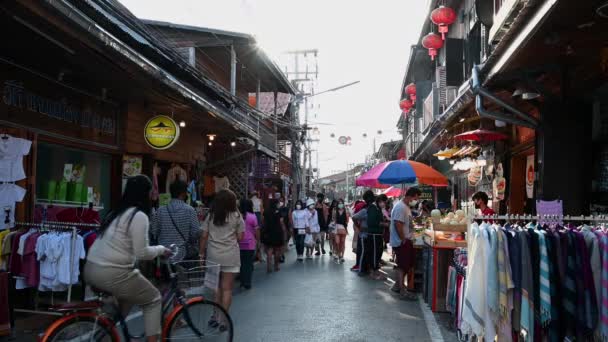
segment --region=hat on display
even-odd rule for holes
[[[315,205],[315,201],[312,199],[308,199],[306,202],[306,206],[308,207],[312,205]]]

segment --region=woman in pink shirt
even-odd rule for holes
[[[253,211],[253,201],[246,199],[240,200],[240,210],[245,222],[245,230],[243,239],[240,242],[240,256],[241,260],[240,277],[241,287],[245,289],[251,289],[252,280],[252,276],[254,268],[254,261],[256,248],[256,244],[259,240],[260,237],[259,232],[259,226],[257,218]]]

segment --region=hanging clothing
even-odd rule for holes
[[[7,228],[12,228],[16,225],[14,223],[15,221],[15,208],[16,202],[21,202],[24,198],[26,194],[26,190],[23,188],[15,184],[7,183],[9,184],[0,184],[0,230],[3,230]],[[5,220],[8,216],[8,227]]]
[[[22,180],[26,178],[23,166],[23,157],[29,154],[32,142],[29,140],[17,138],[7,135],[0,136],[0,182],[14,182]]]

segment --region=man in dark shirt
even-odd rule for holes
[[[319,249],[319,241],[317,241],[317,248],[316,246],[317,251],[315,255],[319,256],[322,251],[323,256],[327,253],[324,248],[325,242],[325,236],[327,233],[329,228],[327,220],[329,212],[329,207],[324,201],[326,196],[320,192],[317,196],[317,202],[315,208],[317,212],[318,216],[318,220],[320,228],[320,247],[321,251]]]

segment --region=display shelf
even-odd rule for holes
[[[43,199],[37,199],[36,201],[36,205],[51,205],[69,208],[76,208],[89,207],[89,203],[83,202],[67,201],[63,201]],[[93,206],[92,209],[96,211],[99,211],[104,210],[104,206]]]
[[[467,230],[467,224],[451,224],[433,223],[432,227],[434,231],[456,232],[466,232]]]
[[[423,239],[425,244],[432,247],[441,248],[450,248],[467,247],[467,243],[466,240],[458,240],[452,239],[436,238],[436,231],[430,230],[426,230]]]

